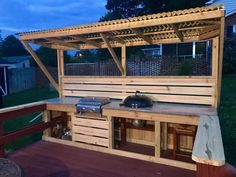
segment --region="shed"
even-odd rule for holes
[[[5,60],[1,58],[0,59],[0,94],[3,95],[7,95],[8,93],[8,81],[7,77],[8,79],[7,70],[10,66],[11,68],[11,63],[10,63]]]
[[[9,68],[9,69],[16,68],[29,68],[30,66],[30,60],[31,56],[12,56],[8,57],[2,57],[3,62],[4,61],[10,65]]]

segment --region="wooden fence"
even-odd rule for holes
[[[33,88],[36,86],[35,71],[33,68],[17,68],[15,69],[9,69],[8,72],[8,78],[9,94],[14,93],[28,89]]]
[[[205,75],[206,76],[211,74],[211,63],[209,59],[201,58],[191,59],[193,58],[184,59],[180,59],[176,57],[172,56],[164,56],[160,58],[127,59],[126,69],[128,76],[162,76],[162,75],[167,76],[190,75],[197,76],[201,76]],[[97,61],[93,63],[81,63],[65,64],[65,75],[98,76],[118,76],[121,74],[116,65],[112,59],[108,60],[102,61]],[[50,83],[48,80],[39,68],[33,68],[35,75],[36,80],[35,82],[36,86],[46,86]],[[57,83],[57,67],[47,67],[48,71],[50,72],[52,76]]]
[[[192,59],[194,58],[184,59],[180,59],[176,57],[172,56],[162,56],[164,57],[154,58],[130,59],[128,59],[126,64],[127,76],[157,76],[162,75],[173,76],[184,75],[188,76],[191,75],[195,76],[204,75],[210,75],[211,71],[211,65],[210,61],[204,58],[200,58]],[[81,63],[67,64],[65,68],[65,75],[75,75],[110,76],[117,76],[121,74],[115,64],[113,60],[109,60],[103,61],[98,61],[94,63]]]

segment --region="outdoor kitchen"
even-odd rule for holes
[[[72,27],[20,33],[19,38],[52,85],[59,92],[59,97],[43,101],[2,110],[1,115],[5,119],[11,118],[13,114],[17,115],[39,111],[43,111],[43,121],[39,124],[17,133],[3,135],[2,145],[23,135],[43,130],[42,142],[59,144],[65,146],[76,147],[82,155],[85,149],[88,155],[95,152],[139,160],[182,169],[192,172],[197,170],[199,177],[207,171],[217,172],[225,163],[225,159],[217,108],[220,102],[221,79],[223,48],[224,9],[223,5],[219,5],[150,15],[110,21]],[[128,47],[142,46],[147,45],[192,42],[205,40],[210,41],[212,54],[211,59],[211,75],[194,76],[190,75],[168,76],[152,76],[139,75],[133,76],[127,75],[126,59]],[[107,49],[114,62],[114,68],[118,68],[120,75],[116,76],[82,76],[65,74],[64,50],[76,50],[80,49]],[[57,50],[58,76],[58,84],[53,78],[32,48],[31,43]],[[119,48],[121,52],[118,56],[114,48]],[[79,161],[72,160],[72,167]],[[83,158],[79,160],[88,160]]]

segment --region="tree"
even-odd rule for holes
[[[223,67],[223,73],[226,74],[231,74],[236,73],[236,37],[233,37],[225,40],[224,48],[224,52]]]
[[[54,49],[42,47],[39,47],[36,51],[36,53],[39,57],[43,63],[44,65],[48,66],[57,67],[57,51]],[[64,52],[64,59],[65,63],[68,63],[70,59],[70,56],[66,53],[68,52]],[[31,62],[31,65],[36,66],[36,64],[33,59]]]
[[[100,21],[110,20],[122,18],[126,18],[130,17],[143,15],[157,13],[169,11],[178,10],[196,7],[202,6],[206,5],[204,4],[209,0],[178,0],[178,2],[171,0],[119,0],[108,0],[106,5],[106,9],[108,10],[107,14],[104,15],[106,16],[101,17]]]
[[[105,6],[108,11],[107,14],[100,19],[102,21],[111,20],[115,19],[126,18],[139,15],[142,14],[143,0],[125,0],[127,1],[121,0],[108,0],[106,6]]]
[[[96,51],[94,50],[83,50],[76,52],[76,53],[73,59],[73,62],[81,62],[79,63],[84,62],[92,62],[97,59],[96,56]]]
[[[106,14],[100,18],[100,21],[105,21],[117,19],[126,18],[137,16],[164,12],[169,11],[185,9],[197,7],[202,6],[204,6],[207,1],[210,1],[208,0],[178,0],[178,2],[177,2],[173,0],[125,0],[107,0],[106,9],[108,10]],[[139,50],[143,47],[133,47],[127,49],[127,58],[134,56],[138,53],[142,54],[141,50]],[[97,53],[106,58],[108,57],[111,58],[108,54],[107,50],[99,50]]]
[[[14,35],[10,35],[8,36],[3,40],[2,45],[2,56],[18,56],[29,55],[28,53],[23,46],[19,40],[20,39],[17,39]]]

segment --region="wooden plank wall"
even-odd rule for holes
[[[118,99],[124,99],[126,96],[134,94],[136,90],[138,90],[147,95],[151,97],[154,101],[191,104],[214,105],[215,101],[215,93],[216,85],[215,80],[210,77],[191,77],[193,78],[185,77],[127,77],[123,78],[119,77],[94,77],[64,76],[62,79],[62,92],[63,96],[101,96],[113,98]]]
[[[130,142],[134,143],[147,145],[154,146],[155,144],[155,135],[154,131],[149,131],[134,129],[129,129],[128,127],[127,132],[127,141]],[[180,139],[180,143],[179,145],[181,150],[184,151],[191,151],[191,150],[193,146],[193,138],[188,136],[181,136]],[[173,149],[173,132],[168,132],[167,135],[167,147],[165,148],[164,147],[163,148],[164,144],[162,145],[162,149],[168,149]],[[168,129],[170,129],[173,127],[180,126],[177,124],[168,124]],[[154,125],[154,122],[150,121],[148,121],[148,124]],[[165,135],[164,134],[164,129],[162,129],[161,134]],[[163,142],[163,139],[162,140]]]

